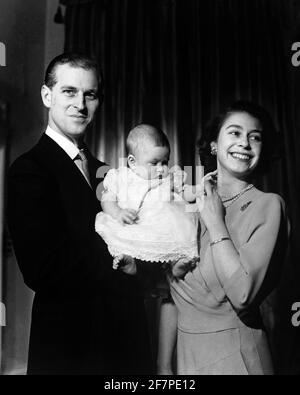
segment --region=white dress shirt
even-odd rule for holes
[[[89,181],[78,163],[79,162],[75,160],[77,156],[78,156],[80,151],[78,147],[71,141],[68,138],[61,134],[55,131],[48,125],[45,134],[49,137],[61,147],[72,160],[76,165],[86,180],[89,185],[91,186]]]

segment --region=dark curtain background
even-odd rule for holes
[[[280,289],[272,299],[275,323],[272,339],[278,373],[300,374],[300,351],[299,330],[291,325],[292,304],[300,300],[299,242],[300,233],[299,226],[299,158],[297,154],[299,121],[297,103],[298,95],[296,87],[300,85],[300,77],[291,65],[291,46],[297,32],[297,19],[294,14],[297,1],[289,0],[79,0],[60,0],[65,6],[65,50],[84,51],[97,58],[103,68],[105,80],[105,99],[94,129],[90,133],[88,143],[95,154],[112,166],[117,166],[119,158],[125,157],[125,139],[131,127],[141,121],[157,125],[167,133],[171,143],[172,161],[183,166],[193,165],[198,161],[195,145],[200,136],[203,125],[225,106],[238,99],[254,100],[269,110],[276,124],[283,155],[273,166],[269,174],[261,183],[264,190],[280,193],[286,200],[292,222],[292,235],[290,252]],[[268,314],[268,303],[265,308]]]

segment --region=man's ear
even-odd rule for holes
[[[136,160],[134,156],[135,155],[130,154],[127,159],[129,167],[132,169],[133,168],[136,166]]]
[[[45,107],[50,108],[51,106],[52,92],[50,88],[45,85],[43,85],[41,89],[41,94],[42,100],[45,106]]]

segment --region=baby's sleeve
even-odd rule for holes
[[[103,181],[103,185],[104,189],[102,197],[102,199],[106,199],[107,195],[114,195],[116,198],[118,194],[118,170],[116,169],[112,169],[110,170],[109,170]]]

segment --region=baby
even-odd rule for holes
[[[118,267],[119,262],[123,259],[129,261],[129,257],[143,261],[171,263],[173,274],[178,277],[185,274],[189,266],[195,264],[199,257],[198,252],[197,232],[198,220],[197,214],[186,210],[187,202],[180,194],[174,191],[174,177],[169,173],[168,164],[170,153],[170,146],[167,137],[161,130],[149,125],[141,124],[130,131],[127,140],[127,167],[121,167],[109,171],[104,180],[104,190],[101,202],[103,211],[97,215],[95,229],[107,243],[109,251],[114,258],[114,268]],[[188,200],[194,199],[193,194],[186,192]]]

